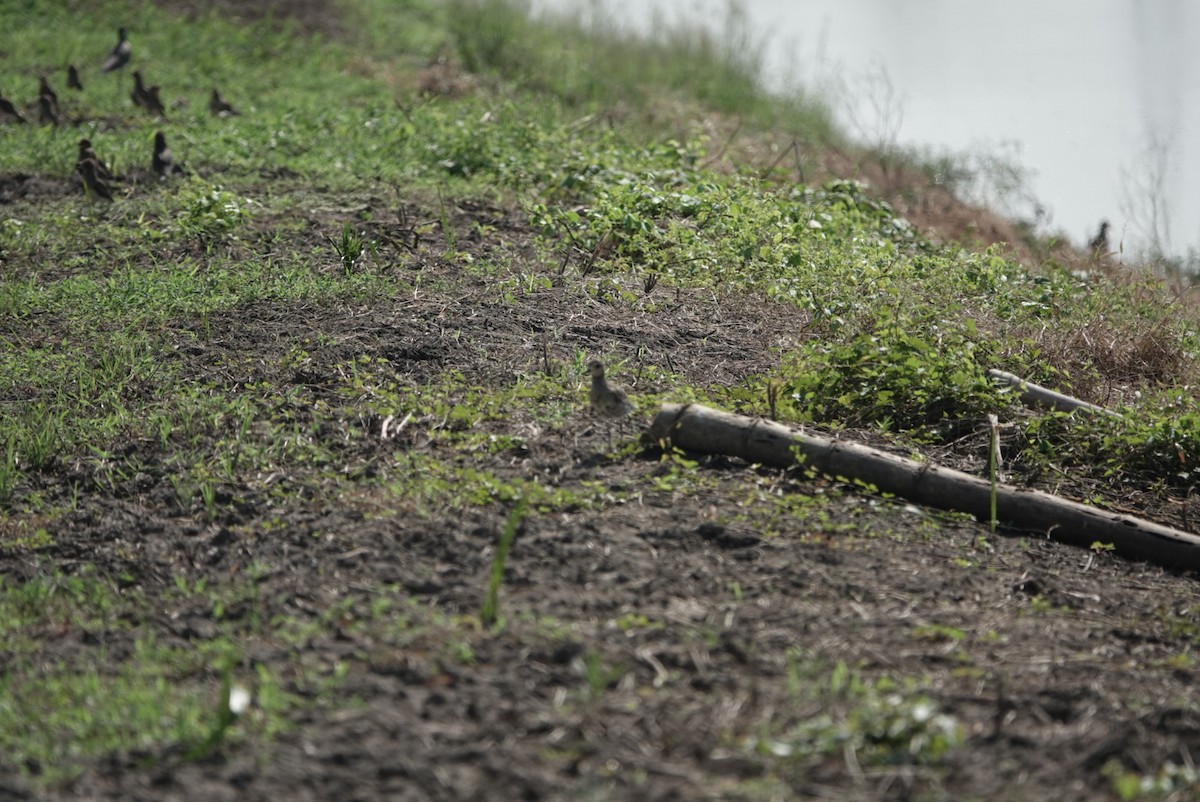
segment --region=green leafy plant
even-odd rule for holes
[[[1200,772],[1190,761],[1182,765],[1171,761],[1164,763],[1157,771],[1144,774],[1126,769],[1118,759],[1111,759],[1101,768],[1101,772],[1108,780],[1112,789],[1120,799],[1130,802],[1137,800],[1166,800],[1183,798],[1200,787]]]
[[[343,224],[339,238],[329,237],[329,241],[340,261],[345,272],[350,273],[362,257],[366,248],[366,239],[362,232],[358,231],[354,226],[347,222]]]
[[[197,177],[190,177],[180,190],[178,199],[180,207],[175,216],[175,224],[184,235],[210,238],[227,234],[233,231],[250,216],[250,202],[218,186],[212,185]]]
[[[589,701],[597,699],[622,678],[626,672],[626,668],[621,665],[607,665],[601,654],[594,650],[589,649],[575,661],[576,670],[580,673],[586,683],[586,696]]]
[[[807,351],[794,354],[790,361],[790,391],[798,412],[814,421],[835,421],[850,425],[871,423],[889,431],[920,430],[932,432],[937,425],[963,418],[983,417],[1000,401],[977,360],[973,341],[957,335],[936,338],[913,333],[922,328],[917,322],[900,318],[887,325],[840,342],[815,342]]]
[[[963,742],[962,730],[953,718],[943,713],[925,695],[900,693],[887,681],[869,681],[840,660],[823,678],[813,674],[820,669],[794,652],[789,653],[788,685],[795,699],[804,704],[820,704],[821,712],[811,713],[784,734],[752,736],[747,745],[755,751],[801,764],[815,755],[853,752],[860,761],[874,765],[910,762],[933,763]]]

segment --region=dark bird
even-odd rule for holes
[[[134,87],[131,94],[131,99],[136,106],[142,107],[146,107],[147,103],[146,98],[147,94],[140,71],[133,71]]]
[[[40,76],[39,96],[46,96],[51,100],[55,107],[57,107],[58,101],[58,97],[44,76]]]
[[[160,88],[157,84],[146,89],[143,97],[145,109],[156,116],[166,118],[165,110],[160,97]]]
[[[217,89],[213,88],[209,103],[209,109],[212,115],[220,117],[227,116],[232,116],[240,114],[230,104],[221,98]]]
[[[160,87],[157,85],[146,87],[140,71],[133,71],[134,87],[130,97],[135,105],[145,108],[150,113],[158,116],[165,117],[165,110],[160,97]]]
[[[78,71],[75,65],[72,64],[68,66],[67,75],[67,82],[68,88],[79,91],[84,90],[80,80]]]
[[[111,190],[100,176],[100,166],[93,159],[82,159],[77,162],[76,169],[82,177],[85,194],[91,199],[97,197],[112,201],[113,197]]]
[[[23,115],[18,111],[12,102],[5,98],[0,97],[0,122],[15,122],[23,124],[27,122]]]
[[[111,171],[104,162],[98,155],[89,139],[85,138],[80,140],[78,162],[90,160],[95,163],[97,176],[104,181],[114,180],[115,177]]]
[[[185,171],[176,163],[163,133],[160,131],[155,134],[154,151],[152,165],[154,173],[164,179],[176,174],[186,175]]]
[[[113,47],[102,66],[102,72],[107,73],[123,67],[129,63],[132,53],[132,47],[127,38],[126,28],[122,27],[119,30],[119,42]]]
[[[1110,245],[1108,235],[1110,224],[1107,220],[1103,220],[1100,225],[1097,235],[1090,240],[1088,244],[1089,253],[1092,259],[1097,260],[1107,257],[1110,252]]]
[[[44,125],[48,125],[59,126],[59,119],[57,109],[52,99],[46,95],[39,95],[38,100],[39,122]]]

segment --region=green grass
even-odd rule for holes
[[[46,546],[83,497],[128,496],[143,478],[170,483],[175,514],[193,523],[268,534],[274,525],[238,512],[248,498],[284,507],[336,502],[374,516],[504,506],[522,498],[537,513],[610,508],[631,500],[705,495],[722,481],[686,455],[667,453],[637,481],[532,476],[518,463],[539,437],[566,437],[584,400],[584,353],[553,365],[531,363],[486,383],[449,368],[415,378],[385,352],[312,328],[248,354],[224,347],[232,329],[255,311],[301,308],[320,314],[368,303],[400,311],[418,294],[458,295],[459,279],[484,282],[487,302],[501,309],[558,289],[567,303],[604,304],[653,316],[685,291],[782,301],[801,311],[806,324],[777,355],[778,368],[735,387],[686,382],[669,364],[638,363],[644,385],[671,388],[670,395],[834,429],[867,429],[908,447],[960,448],[991,412],[1006,422],[1005,460],[1032,472],[1066,472],[1153,492],[1191,487],[1200,462],[1194,313],[1165,305],[1153,284],[1086,285],[1063,269],[931,244],[865,187],[848,179],[801,187],[768,163],[723,164],[720,143],[695,132],[694,113],[746,121],[746,137],[778,134],[815,143],[840,141],[824,105],[804,95],[782,99],[761,93],[751,34],[735,14],[724,39],[681,26],[646,42],[609,28],[524,19],[521,3],[459,0],[445,4],[367,0],[351,4],[349,32],[332,39],[209,16],[187,24],[163,9],[129,3],[3,6],[8,98],[31,99],[40,71],[56,77],[70,61],[85,67],[82,99],[60,90],[69,114],[105,117],[79,127],[0,126],[0,173],[66,179],[83,135],[120,171],[148,165],[153,131],[163,129],[193,178],[139,188],[110,206],[92,206],[80,193],[6,204],[0,226],[0,547],[28,554]],[[293,683],[245,663],[246,646],[261,636],[296,643],[349,622],[396,642],[446,643],[437,659],[469,662],[484,638],[474,623],[431,617],[394,589],[308,619],[230,623],[220,612],[256,592],[232,580],[176,589],[172,604],[203,607],[220,626],[204,649],[130,631],[156,601],[124,591],[115,578],[57,575],[1,582],[0,755],[55,783],[102,754],[196,748],[238,738],[267,740],[285,726],[303,688],[334,704],[337,672],[304,666]],[[958,742],[957,732],[915,688],[797,662],[797,681],[831,701],[819,720],[774,722],[748,746],[780,757],[782,773],[812,758],[852,748],[867,762],[935,761]],[[1125,417],[1080,420],[1020,415],[1013,399],[984,381],[993,366],[1062,388],[1122,389]],[[780,492],[785,480],[759,474],[737,489],[743,507],[729,516],[773,534],[783,521],[820,539],[844,533],[825,514],[830,497]],[[464,199],[514,207],[532,233],[532,251],[483,257],[467,248],[449,218]],[[139,66],[164,89],[170,121],[150,121],[128,103],[129,75],[100,76],[95,65],[130,18]],[[40,665],[37,640],[57,631],[123,639],[127,651],[102,668],[83,661]],[[475,71],[473,89],[461,97],[419,97],[420,70],[441,53]],[[626,671],[592,650],[577,662],[581,698],[599,699]],[[226,715],[230,678],[254,687],[256,712],[235,721]],[[244,115],[214,121],[204,105],[214,84]],[[383,236],[410,223],[425,244],[388,251]],[[684,109],[665,124],[652,119],[665,97]],[[914,638],[957,640],[960,631],[931,627]],[[483,226],[467,233],[494,244],[508,234]],[[648,410],[667,395],[643,394],[638,402]],[[421,220],[405,222],[405,206],[423,209]],[[797,688],[795,710],[813,700]]]
[[[776,381],[784,417],[832,426],[867,426],[920,441],[945,439],[991,412],[1012,415],[1013,401],[987,384],[982,373],[993,365],[1069,389],[1074,382],[1114,382],[1102,353],[1072,352],[1052,332],[1087,331],[1098,323],[1128,331],[1130,376],[1119,377],[1144,395],[1126,419],[1065,427],[1045,418],[1023,422],[1027,461],[1095,470],[1185,484],[1195,471],[1200,431],[1192,401],[1159,385],[1187,367],[1195,335],[1135,287],[1093,291],[1054,268],[1035,274],[998,256],[930,246],[887,206],[850,181],[799,189],[705,167],[712,142],[650,137],[640,125],[580,129],[578,108],[633,93],[635,79],[619,70],[601,71],[613,85],[580,92],[572,84],[602,57],[696,75],[696,85],[651,72],[643,80],[731,114],[752,113],[721,105],[725,94],[759,102],[756,66],[738,61],[740,31],[723,43],[683,29],[654,45],[556,22],[527,23],[519,5],[491,0],[438,6],[360,6],[375,63],[346,43],[275,34],[264,24],[239,26],[215,17],[184,27],[165,11],[140,9],[139,53],[145,70],[188,101],[166,126],[182,157],[202,175],[97,209],[78,196],[32,208],[16,202],[0,230],[0,247],[17,269],[0,284],[0,310],[14,321],[52,320],[70,335],[52,346],[17,340],[0,376],[18,400],[0,411],[12,448],[0,479],[0,497],[12,504],[22,472],[37,472],[59,459],[104,458],[109,441],[135,434],[171,447],[183,490],[211,486],[212,477],[186,467],[212,464],[208,450],[237,442],[247,470],[320,448],[283,435],[287,427],[315,430],[327,421],[344,428],[347,410],[314,404],[311,419],[273,418],[271,406],[314,403],[284,392],[205,385],[167,393],[180,382],[179,366],[165,357],[181,333],[202,343],[212,339],[210,317],[260,303],[318,302],[398,296],[419,286],[401,265],[382,271],[368,226],[388,220],[376,207],[327,229],[315,243],[279,248],[302,229],[295,220],[327,206],[329,193],[430,192],[462,198],[484,192],[519,201],[539,235],[545,265],[464,265],[495,277],[497,298],[506,302],[551,286],[565,242],[587,253],[609,248],[612,254],[575,283],[592,298],[655,309],[644,285],[756,293],[794,303],[812,317],[806,345],[783,356]],[[12,83],[12,96],[28,95],[35,73],[106,49],[111,23],[132,13],[115,3],[92,13],[93,31],[59,37],[13,8],[0,21],[22,35],[9,58],[29,69]],[[449,42],[468,65],[513,82],[502,88],[405,105],[364,66],[408,73]],[[124,99],[123,76],[89,76],[85,103],[120,109],[113,124],[89,135],[117,168],[145,162],[154,122],[140,118]],[[465,399],[428,396],[432,409],[413,408],[382,383],[356,398],[379,414],[441,415],[465,430],[515,402],[510,388],[483,388]],[[0,170],[69,174],[77,131],[0,127]],[[553,424],[573,402],[561,385],[527,384],[520,403],[548,405],[544,419]],[[212,82],[247,108],[242,117],[212,121],[200,100]],[[712,399],[735,408],[761,409],[762,399],[742,388],[712,388]],[[378,31],[405,29],[411,20],[426,38],[383,41]],[[547,29],[589,45],[581,51],[545,44]],[[266,437],[247,437],[244,421],[262,418]],[[261,174],[282,169],[296,179],[263,185]],[[559,69],[569,49],[582,61],[578,74]],[[532,75],[553,75],[564,84],[534,85]],[[311,48],[319,48],[328,69],[312,66]]]
[[[519,497],[516,501],[496,545],[487,589],[480,613],[481,622],[486,628],[501,624],[499,598],[499,593],[503,580],[506,562],[516,535],[527,513],[527,499]]]
[[[886,678],[871,681],[841,661],[829,668],[820,660],[791,653],[788,664],[790,703],[803,711],[796,724],[779,728],[768,725],[763,732],[749,738],[750,747],[776,759],[776,773],[801,776],[825,756],[851,756],[866,767],[904,764],[933,764],[963,741],[963,732],[953,717],[940,711],[918,688]],[[788,711],[781,711],[779,719],[788,719]]]
[[[186,750],[205,742],[223,717],[214,675],[237,673],[243,682],[254,689],[255,708],[236,731],[224,733],[234,740],[275,733],[286,726],[286,714],[298,703],[265,668],[233,671],[251,632],[229,628],[219,637],[193,643],[167,642],[131,622],[128,611],[138,609],[145,601],[104,579],[85,574],[78,576],[55,575],[19,583],[0,579],[0,634],[5,642],[6,664],[0,683],[0,749],[12,764],[22,766],[41,782],[53,783],[71,777],[85,761],[110,753],[169,753],[174,749]],[[77,660],[60,660],[47,666],[40,646],[46,638],[77,639],[98,644],[99,654],[125,654],[121,659],[99,661],[91,650],[79,650]],[[198,603],[219,611],[234,589],[208,590],[202,586],[176,594],[172,604],[182,610]]]

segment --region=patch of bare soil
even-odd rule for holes
[[[232,745],[194,763],[171,747],[109,757],[84,766],[78,780],[36,795],[59,799],[249,800],[846,798],[879,799],[1097,800],[1114,798],[1100,769],[1109,763],[1144,772],[1200,754],[1200,718],[1193,695],[1192,636],[1179,631],[1180,616],[1195,615],[1197,590],[1194,578],[1050,542],[1036,532],[990,536],[985,528],[794,474],[764,471],[722,458],[700,458],[697,468],[714,486],[697,494],[646,493],[601,511],[573,509],[530,516],[514,544],[501,594],[506,628],[472,638],[472,659],[446,660],[447,644],[351,626],[367,619],[381,587],[400,586],[426,611],[476,617],[507,510],[497,506],[424,516],[354,497],[306,479],[275,478],[289,493],[271,494],[265,484],[221,489],[221,514],[210,524],[197,509],[181,509],[170,480],[169,455],[155,442],[132,440],[113,449],[138,458],[144,469],[103,493],[87,492],[55,529],[53,545],[34,551],[0,551],[0,571],[12,581],[91,567],[160,611],[147,625],[160,642],[199,646],[219,633],[211,609],[179,602],[175,579],[235,581],[254,566],[253,597],[228,607],[225,622],[249,615],[321,623],[301,646],[264,636],[249,646],[241,671],[261,664],[298,694],[297,672],[345,670],[335,705],[307,704],[290,729],[261,750]],[[385,357],[412,384],[456,370],[470,382],[500,387],[579,350],[626,355],[633,392],[668,391],[640,380],[638,360],[671,366],[692,382],[735,384],[776,364],[776,351],[805,336],[805,316],[784,304],[698,292],[671,295],[652,316],[580,291],[573,281],[504,302],[488,280],[460,273],[430,248],[403,268],[424,272],[423,291],[381,302],[297,307],[258,303],[209,317],[200,339],[198,320],[179,320],[176,355],[184,375],[236,392],[247,383],[267,381],[311,404],[334,392],[341,365],[361,355]],[[869,678],[926,678],[931,698],[961,723],[966,741],[938,768],[910,762],[862,766],[851,753],[787,760],[747,748],[747,738],[781,733],[821,712],[797,701],[793,662],[810,657],[850,663]],[[550,431],[520,411],[488,428],[526,439],[525,447],[476,455],[477,465],[504,477],[534,477],[551,486],[638,486],[664,470],[653,447],[617,462],[603,456],[606,433],[585,414],[581,409],[562,430]],[[529,233],[513,211],[479,203],[457,209],[457,246],[486,257],[529,252]],[[41,657],[48,665],[91,653],[99,666],[128,653],[141,631],[85,632],[47,632]],[[825,498],[826,515],[731,525],[750,481],[782,494]],[[357,471],[431,445],[364,438],[359,420],[329,434]],[[74,484],[89,487],[89,468],[59,463],[37,478],[50,504]],[[34,797],[23,774],[0,756],[0,793],[15,799]],[[313,243],[340,229],[333,217],[314,221]],[[618,670],[590,688],[586,661]],[[302,366],[281,368],[292,347],[309,354]],[[567,637],[547,637],[547,620],[570,625]],[[663,626],[616,626],[623,615]],[[346,624],[322,619],[337,604]]]

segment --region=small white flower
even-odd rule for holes
[[[248,708],[251,702],[251,693],[246,689],[237,685],[230,687],[229,700],[229,710],[236,716],[241,716]]]

